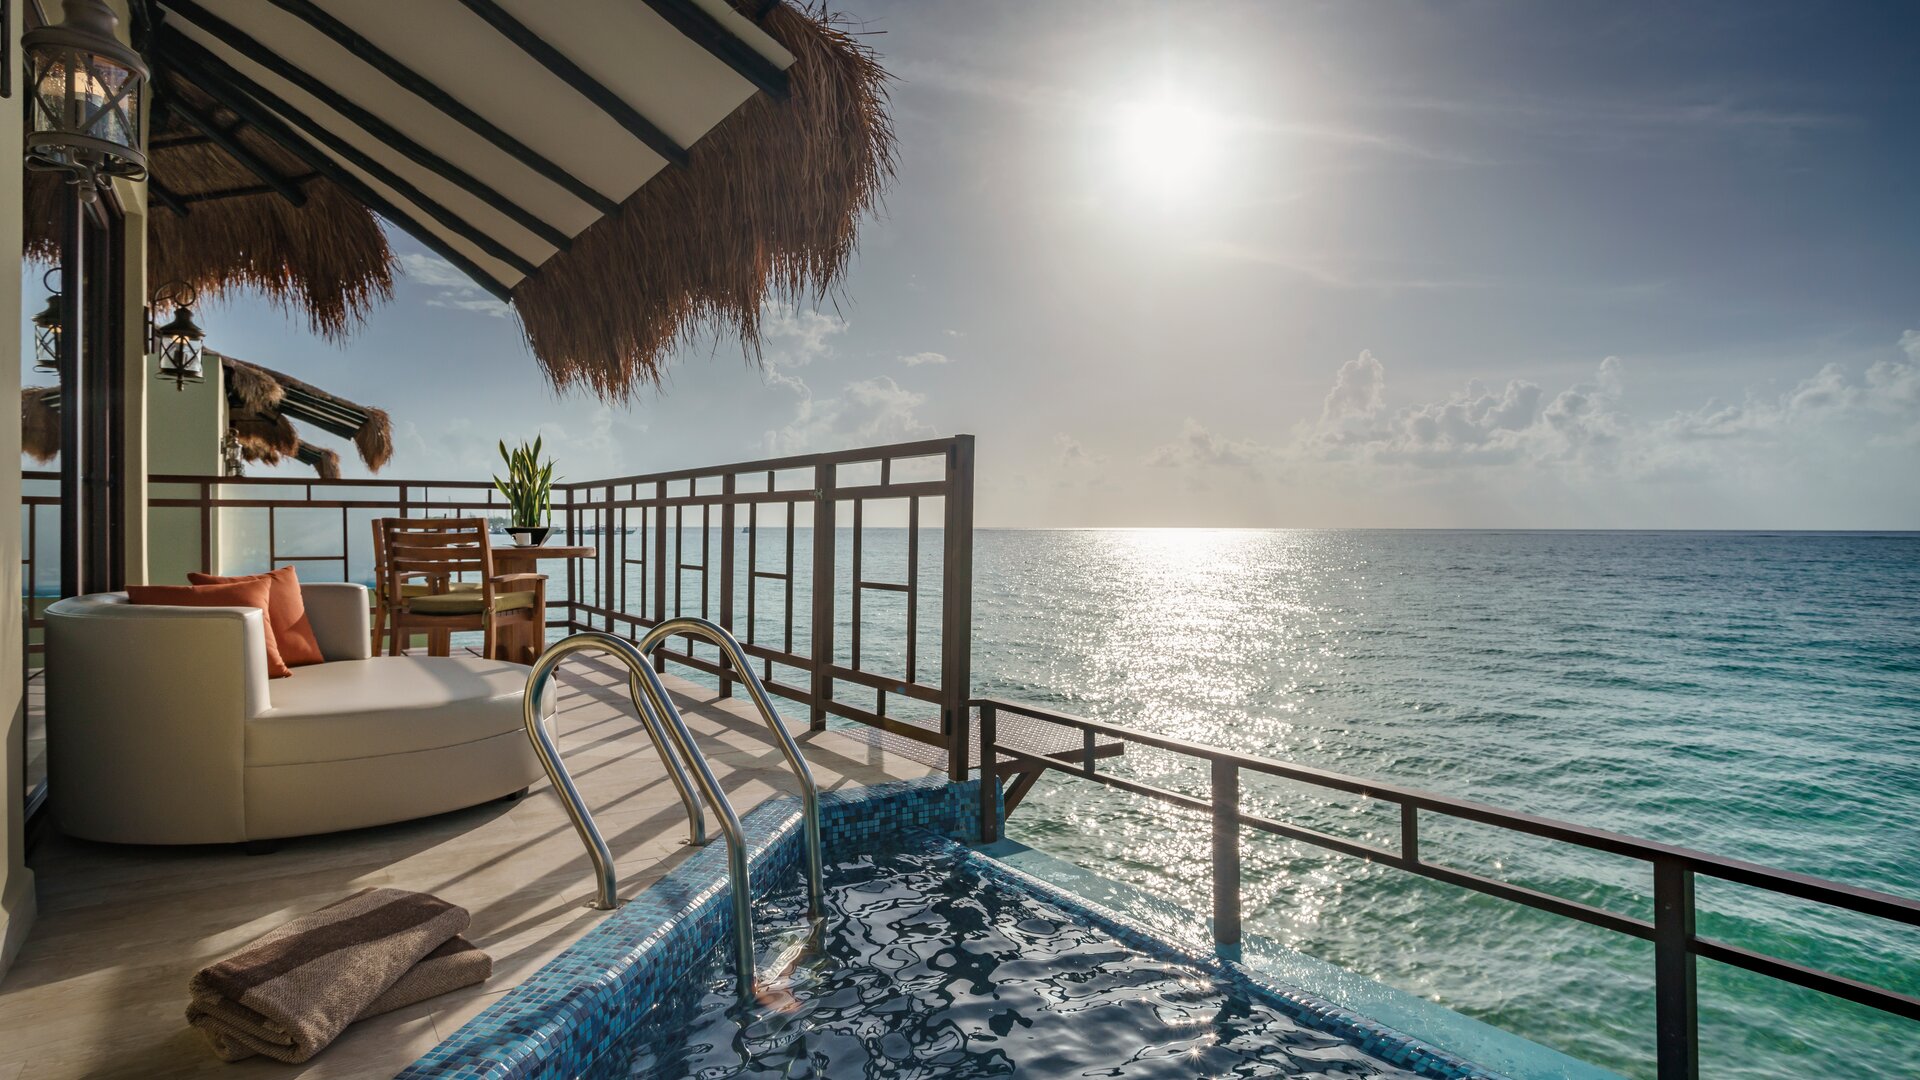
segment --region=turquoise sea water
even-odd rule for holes
[[[1158,530],[982,533],[976,543],[976,690],[1271,757],[1413,786],[1920,896],[1920,537],[1845,535]],[[1382,867],[1251,833],[1245,841],[1247,930],[1625,1074],[1651,1076],[1651,949],[1635,941]],[[1920,1026],[1702,961],[1703,1062],[1711,1078],[1920,1076]],[[1198,816],[1068,778],[1044,781],[1008,823],[1010,837],[1169,899],[1199,919],[1209,908],[1206,823]],[[1702,880],[1703,933],[1920,993],[1920,934]],[[1636,864],[1469,826],[1449,830],[1425,822],[1424,855],[1586,902],[1648,916],[1651,877]],[[1248,778],[1244,798],[1257,812],[1394,847],[1390,808]],[[1205,777],[1149,750],[1114,765],[1118,774],[1204,795]]]

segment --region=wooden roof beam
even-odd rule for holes
[[[640,141],[672,164],[684,166],[690,159],[688,150],[681,146],[611,90],[590,76],[570,59],[508,13],[492,0],[459,0],[470,10],[533,59],[619,123]]]
[[[234,133],[220,127],[214,120],[185,101],[176,99],[169,102],[169,111],[184,121],[254,174],[268,187],[296,207],[304,206],[307,200],[305,191],[281,175],[265,161],[239,141]]]
[[[177,199],[185,204],[218,201],[231,198],[277,193],[277,188],[272,185],[262,184],[177,195]],[[290,182],[297,185],[319,177],[317,171],[300,176],[289,178]]]
[[[780,100],[786,100],[791,94],[786,72],[727,29],[715,18],[692,0],[644,0],[650,7],[673,27],[757,88]]]
[[[485,290],[503,301],[511,301],[511,290],[438,235],[392,203],[351,171],[310,143],[273,112],[278,100],[174,28],[162,26],[160,31],[161,47],[169,53],[171,62],[201,90],[361,202],[461,270]],[[257,101],[249,94],[254,90],[264,95]]]
[[[380,48],[310,0],[268,0],[336,43],[344,50],[558,186],[605,215],[617,211],[619,204],[524,144]]]

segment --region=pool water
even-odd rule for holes
[[[1370,1056],[1337,1036],[1309,1028],[1220,977],[1148,956],[1075,919],[1041,899],[987,875],[955,851],[868,857],[827,868],[828,916],[819,949],[805,950],[783,971],[767,971],[773,941],[804,939],[804,898],[796,892],[779,893],[757,910],[762,970],[759,1000],[737,1005],[728,946],[713,951],[676,997],[656,1005],[591,1074],[602,1077],[829,1077],[946,1078],[979,1077],[1223,1077],[1408,1078],[1419,1075]]]

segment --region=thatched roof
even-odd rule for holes
[[[21,389],[21,440],[23,452],[43,465],[57,457],[60,451],[62,438],[57,386],[30,386]]]
[[[158,75],[150,154],[150,282],[184,281],[206,296],[251,287],[305,312],[317,331],[338,338],[392,289],[394,262],[375,214],[434,250],[486,290],[510,301],[536,359],[552,384],[618,400],[657,383],[674,349],[708,333],[737,334],[749,356],[758,357],[760,313],[769,301],[815,302],[839,288],[855,249],[857,226],[878,204],[895,162],[885,74],[874,51],[823,9],[769,0],[734,0],[725,12],[680,0],[576,0],[552,7],[413,0],[387,7],[319,0],[292,8],[246,0],[153,0],[153,22],[134,28]],[[28,251],[52,258],[57,233],[50,179],[28,181]],[[515,107],[480,114],[509,85]]]
[[[595,223],[513,290],[513,300],[536,356],[556,387],[585,386],[604,399],[626,399],[637,387],[658,384],[670,351],[703,331],[732,332],[757,358],[760,314],[766,302],[816,300],[836,290],[854,253],[858,223],[877,206],[894,169],[894,138],[887,105],[887,76],[874,52],[825,14],[774,4],[760,25],[797,58],[787,72],[792,92],[784,102],[763,93],[752,97],[692,148],[688,167],[659,174],[628,198],[620,211]]]
[[[149,146],[148,285],[181,282],[207,298],[221,298],[235,291],[254,291],[306,316],[314,332],[340,340],[378,303],[392,298],[395,259],[378,218],[337,184],[306,169],[297,159],[217,105],[177,74],[160,73]],[[62,179],[50,172],[30,171],[26,175],[25,243],[28,255],[45,262],[58,262]],[[264,185],[258,175],[182,118],[188,111],[211,120],[228,137],[281,177],[305,202],[300,207]]]
[[[290,457],[312,466],[325,479],[340,476],[338,452],[306,442],[292,423],[296,419],[352,441],[362,461],[375,473],[391,459],[393,448],[390,416],[382,409],[359,405],[279,372],[209,351],[206,356],[223,364],[230,428],[246,461],[271,465]],[[59,387],[25,387],[21,392],[23,452],[44,464],[58,455],[60,447]]]

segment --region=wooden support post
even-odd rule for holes
[[[1239,766],[1231,761],[1215,759],[1211,765],[1213,931],[1215,945],[1236,948],[1241,944],[1241,866],[1239,836]]]
[[[722,502],[720,524],[721,532],[719,616],[719,623],[729,634],[734,634],[735,580],[735,505],[732,500],[736,489],[735,475],[729,472],[723,479],[722,491],[726,501]],[[720,695],[725,699],[733,696],[734,679],[723,674],[720,678]]]
[[[1658,1080],[1699,1080],[1699,1053],[1696,964],[1692,946],[1695,930],[1694,884],[1692,868],[1677,858],[1657,858],[1654,863],[1654,937],[1657,1044],[1656,1051]]]
[[[810,730],[826,730],[827,704],[832,700],[834,681],[829,673],[834,661],[835,589],[837,542],[836,466],[830,462],[817,465],[813,496],[810,655],[812,661]]]
[[[944,500],[941,671],[942,729],[947,739],[949,777],[954,782],[964,781],[968,772],[970,744],[970,672],[972,595],[974,436],[964,434],[955,436],[948,451],[945,476],[947,493]]]

